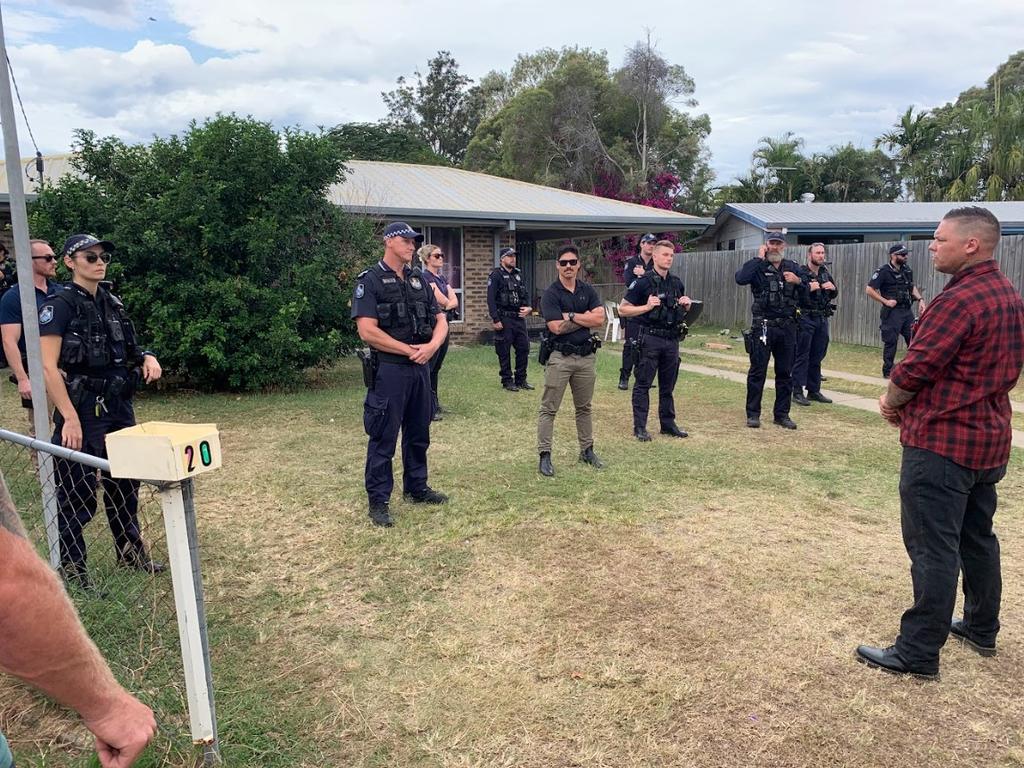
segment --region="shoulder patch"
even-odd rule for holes
[[[877,270],[872,276],[872,278],[870,279],[874,280],[878,279],[879,275],[879,273]]]
[[[490,277],[488,277],[487,283],[487,287],[490,287],[492,283],[492,278]]]
[[[365,294],[365,287],[363,283],[359,283],[356,287],[355,292],[355,299],[361,299]]]
[[[627,290],[632,290],[636,285],[638,281],[635,278],[628,286]]]
[[[419,291],[422,287],[422,283],[419,277],[414,274],[410,276],[409,281],[412,288]]]
[[[38,320],[39,324],[44,325],[52,321],[54,314],[53,305],[47,304],[41,308]]]

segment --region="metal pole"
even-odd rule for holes
[[[36,435],[45,437],[49,432],[49,417],[40,351],[38,319],[25,200],[24,181],[21,173],[22,165],[17,135],[15,110],[11,90],[2,14],[0,9],[0,111],[0,121],[2,125],[11,214],[23,323],[23,337],[26,347]],[[40,476],[45,525],[51,565],[55,568],[59,566],[59,541],[57,527],[57,506],[52,457],[44,453],[40,458]]]

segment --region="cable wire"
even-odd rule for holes
[[[41,153],[34,137],[24,106],[10,59],[8,54],[7,62],[15,92],[31,141],[36,151],[37,155]]]

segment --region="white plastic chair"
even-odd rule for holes
[[[619,341],[620,333],[620,321],[617,309],[617,305],[607,300],[604,305],[606,317],[606,328],[604,338],[605,341],[611,340],[613,342]]]

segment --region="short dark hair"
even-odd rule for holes
[[[671,241],[666,239],[662,239],[655,242],[655,247],[668,247],[675,251],[675,244]]]
[[[568,244],[560,247],[557,253],[557,258],[559,258],[566,253],[571,253],[578,257],[579,257],[579,249],[574,245]]]
[[[977,235],[989,246],[993,248],[998,245],[1001,234],[1001,225],[996,216],[989,210],[980,206],[965,206],[949,210],[942,219],[956,220],[959,225],[965,225],[972,233]]]
[[[813,242],[808,248],[808,252],[810,252],[815,248],[821,246],[819,247],[825,248],[825,244],[821,242]]]

